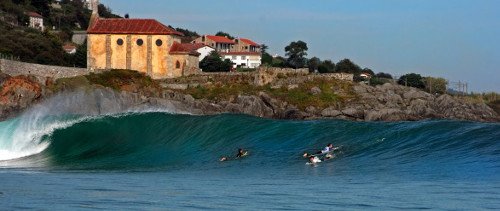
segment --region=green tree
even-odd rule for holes
[[[447,89],[448,82],[447,80],[443,78],[425,77],[424,80],[425,86],[425,90],[430,93],[433,94],[435,93],[442,94],[446,93]]]
[[[306,65],[307,61],[306,57],[307,55],[307,49],[308,51],[307,43],[304,42],[299,40],[300,41],[292,42],[287,46],[285,48],[286,56],[288,56],[287,60],[287,66],[295,68],[302,68]]]
[[[219,36],[226,37],[232,40],[236,38],[232,36],[228,33],[222,31],[218,31],[220,32],[217,32],[215,36]]]
[[[419,74],[413,73],[409,73],[411,74],[407,74],[400,77],[398,81],[398,84],[422,89],[426,87],[425,86],[422,76]]]
[[[310,59],[309,59],[307,63],[308,64],[309,72],[314,72],[318,70],[318,66],[321,64],[321,60],[319,59],[320,58],[314,57]]]
[[[392,75],[388,73],[387,73],[379,72],[381,73],[377,73],[375,76],[378,78],[393,79]]]
[[[199,65],[203,72],[228,72],[230,71],[232,67],[232,63],[229,59],[223,60],[222,59],[220,55],[215,51],[213,51],[201,61]]]
[[[336,64],[335,68],[335,72],[351,73],[358,74],[361,72],[361,68],[356,64],[351,61],[352,60],[347,59],[343,59]]]
[[[87,66],[87,41],[85,41],[84,44],[80,45],[77,49],[76,53],[74,55],[74,66],[84,68],[88,67]]]
[[[325,60],[319,65],[318,70],[321,73],[331,73],[335,72],[335,63],[334,63],[330,60]]]
[[[262,44],[261,43],[260,48],[262,54],[267,53],[268,46],[264,44]]]
[[[272,61],[272,67],[279,67],[283,68],[286,67],[286,59],[280,56],[276,56],[278,57],[274,57]]]
[[[273,58],[269,53],[265,52],[263,54],[262,52],[261,62],[262,64],[271,65],[272,65],[273,61]]]

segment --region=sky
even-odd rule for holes
[[[302,40],[308,44],[308,58],[315,56],[323,60],[328,59],[336,62],[347,57],[362,67],[367,67],[377,72],[386,72],[397,76],[412,72],[427,76],[442,77],[454,82],[467,82],[471,91],[477,92],[500,91],[500,1],[494,0],[245,0],[109,0],[100,1],[110,7],[114,13],[121,15],[130,14],[130,18],[154,18],[166,25],[188,29],[203,34],[214,34],[221,30],[237,37],[248,38],[267,45],[271,54],[285,55],[284,48],[292,41]]]

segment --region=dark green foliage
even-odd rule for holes
[[[65,56],[65,53],[62,48],[62,43],[59,38],[49,33],[40,33],[39,31],[32,29],[25,29],[24,31],[20,28],[10,26],[0,21],[0,53],[19,57],[21,61],[33,63],[56,65],[69,65],[67,61],[64,60]]]
[[[226,37],[232,40],[236,38],[230,35],[231,34],[224,32],[220,31],[218,32],[217,32],[215,36],[219,36]]]
[[[356,64],[351,61],[352,60],[347,59],[343,59],[336,64],[335,70],[336,72],[351,73],[358,74],[361,72],[361,68]]]
[[[373,86],[380,85],[382,85],[386,83],[390,83],[391,81],[391,79],[383,78],[375,77],[371,77],[373,78],[370,78],[369,84]]]
[[[324,60],[318,67],[318,72],[323,73],[331,73],[335,72],[335,63],[334,63],[330,60]]]
[[[273,61],[273,58],[269,53],[265,52],[263,53],[262,54],[261,63],[264,64],[268,65],[272,65]]]
[[[45,17],[49,17],[51,13],[50,12],[50,5],[52,2],[52,0],[30,0],[30,4],[37,10],[35,11],[41,14],[41,15]]]
[[[229,72],[232,68],[232,62],[228,59],[227,59],[223,61],[221,57],[216,51],[213,51],[201,61],[199,65],[201,69],[205,72]]]
[[[424,80],[420,74],[410,73],[411,74],[407,74],[400,77],[398,81],[398,84],[408,86],[422,89],[425,88]]]
[[[274,67],[279,67],[283,68],[286,67],[286,62],[285,58],[284,58],[280,56],[273,58],[271,66]]]
[[[317,69],[318,71],[318,67],[321,63],[321,60],[319,58],[315,57],[314,57],[310,59],[309,59],[307,63],[308,69],[309,67],[309,72],[311,72],[311,73],[316,71]]]
[[[98,6],[99,16],[103,18],[122,18],[121,16],[114,14],[113,14],[111,9],[102,4],[99,4]]]
[[[393,79],[392,75],[388,73],[387,73],[379,72],[381,73],[377,73],[375,76],[379,78]]]
[[[363,68],[361,71],[361,73],[366,73],[371,75],[372,76],[376,75],[375,74],[370,68]]]
[[[288,56],[287,60],[286,61],[287,66],[294,68],[302,68],[306,66],[307,60],[305,57],[307,56],[307,49],[308,51],[307,43],[304,42],[299,40],[300,41],[292,42],[287,46],[285,48],[286,56]]]
[[[262,44],[261,43],[260,48],[262,54],[267,53],[267,49],[270,47],[266,46],[268,45]]]
[[[200,36],[197,32],[188,30],[188,29],[179,28],[175,28],[175,30],[184,34],[184,36],[189,37],[198,37]]]

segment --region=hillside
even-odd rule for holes
[[[72,1],[64,0],[57,6],[50,4],[54,1],[43,0],[37,1],[15,0],[4,0],[0,2],[0,54],[4,57],[13,57],[25,62],[65,66],[71,66],[84,67],[86,64],[86,45],[80,46],[76,55],[69,55],[65,53],[62,47],[64,43],[70,42],[74,30],[86,30],[91,16],[91,11],[85,8],[82,1],[76,0]],[[40,14],[44,17],[44,25],[47,30],[43,32],[27,27],[29,17],[25,14],[29,12],[36,12]],[[121,17],[112,13],[110,9],[101,4],[99,5],[101,17]]]

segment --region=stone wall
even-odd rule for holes
[[[24,75],[32,75],[36,77],[41,83],[46,83],[44,82],[49,78],[55,79],[85,75],[89,73],[86,68],[79,68],[56,66],[44,65],[28,63],[2,59],[0,59],[0,72],[13,76]]]
[[[87,38],[87,34],[86,31],[73,31],[72,42],[79,45],[85,44],[84,43]]]

